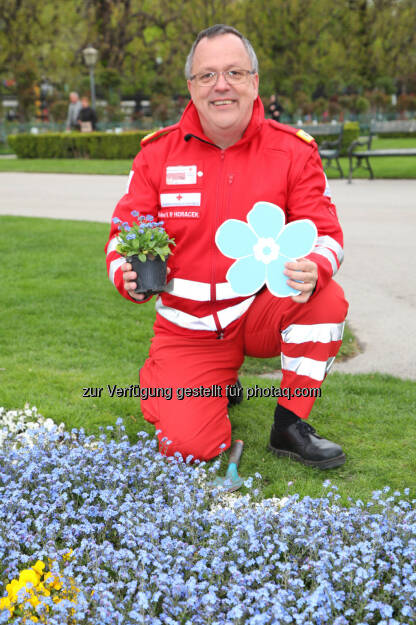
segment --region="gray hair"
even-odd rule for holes
[[[201,31],[200,31],[192,46],[185,63],[185,77],[190,80],[192,67],[195,50],[199,42],[204,38],[214,38],[214,37],[226,34],[233,34],[240,38],[248,54],[251,64],[251,70],[257,73],[259,72],[258,64],[258,60],[255,52],[249,40],[245,37],[235,28],[222,24],[217,24]]]

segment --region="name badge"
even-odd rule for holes
[[[166,185],[191,184],[196,184],[197,178],[197,165],[192,165],[190,166],[168,166],[166,169]]]
[[[201,193],[182,193],[162,193],[160,196],[160,201],[161,207],[188,206],[201,206]]]

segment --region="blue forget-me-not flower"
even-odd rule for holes
[[[215,239],[217,246],[224,255],[238,260],[232,264],[227,273],[226,278],[235,293],[239,295],[250,295],[258,291],[265,283],[272,294],[278,297],[284,297],[296,295],[301,292],[287,285],[287,276],[283,274],[285,262],[305,256],[310,253],[316,241],[317,231],[316,227],[312,221],[304,219],[291,222],[285,226],[285,215],[282,209],[276,205],[269,202],[260,201],[256,203],[247,215],[247,223],[236,219],[230,219],[226,221],[218,228]]]

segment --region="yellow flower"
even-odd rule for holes
[[[43,575],[43,570],[45,567],[45,563],[39,560],[38,560],[34,566],[31,568],[34,570],[38,573],[39,577]]]
[[[0,610],[8,609],[10,612],[10,616],[12,616],[14,609],[14,607],[8,596],[1,598],[0,599]]]
[[[75,604],[78,602],[76,596],[79,591],[75,584],[75,580],[70,578],[70,588],[65,588],[62,582],[60,575],[52,572],[44,572],[45,563],[39,560],[29,569],[25,569],[20,572],[18,579],[14,579],[5,587],[8,594],[4,597],[0,598],[0,610],[8,609],[10,613],[10,618],[14,615],[16,608],[23,618],[22,623],[37,622],[47,625],[47,615],[49,612],[49,606],[43,606],[47,612],[38,616],[34,616],[32,610],[42,604],[41,599],[52,595],[52,599],[54,603],[58,603],[63,599],[68,599]],[[71,559],[73,551],[71,550],[62,557],[63,561]],[[49,567],[54,561],[48,558]],[[58,595],[55,591],[61,591]],[[18,601],[19,596],[20,591],[20,601]]]
[[[23,585],[22,586],[27,584],[28,582],[32,583],[35,588],[40,580],[40,576],[35,570],[31,569],[27,569],[22,571],[21,570],[19,577],[19,583]]]
[[[6,589],[8,592],[9,597],[12,602],[15,602],[17,598],[18,591],[24,586],[24,584],[19,582],[16,578],[10,582],[10,583],[6,585]]]
[[[40,604],[40,601],[36,595],[32,594],[31,593],[29,600],[30,604],[34,607],[35,607]]]

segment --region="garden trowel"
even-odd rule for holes
[[[238,474],[238,467],[242,453],[244,444],[242,440],[235,440],[231,447],[227,471],[225,477],[221,477],[217,476],[213,484],[217,488],[219,488],[223,491],[228,492],[232,492],[238,489],[243,485],[244,481]]]

